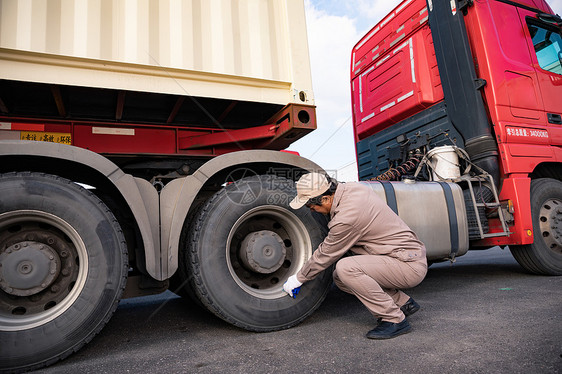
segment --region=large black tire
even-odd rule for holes
[[[70,181],[56,176],[37,173],[23,172],[0,174],[0,299],[0,369],[12,371],[23,371],[43,367],[66,357],[79,349],[96,335],[109,320],[116,308],[126,282],[128,268],[127,253],[124,236],[116,219],[104,203],[89,191]]]
[[[544,178],[531,181],[530,195],[534,237],[533,243],[528,245],[510,246],[510,249],[514,257],[520,265],[529,271],[536,274],[553,275],[562,275],[562,182],[552,179]]]
[[[301,322],[315,310],[325,298],[332,281],[331,270],[325,271],[312,281],[305,283],[295,299],[291,298],[283,291],[282,286],[289,276],[295,274],[311,255],[325,236],[325,230],[307,208],[292,210],[287,204],[296,194],[293,181],[273,176],[255,176],[240,180],[227,186],[208,200],[185,231],[182,242],[184,246],[181,264],[184,274],[188,274],[193,291],[205,307],[223,320],[246,330],[262,332],[289,328]]]

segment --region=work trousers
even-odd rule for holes
[[[376,318],[380,318],[384,321],[396,323],[403,321],[405,317],[400,307],[409,300],[409,296],[399,290],[416,286],[423,280],[427,272],[427,264],[425,256],[420,260],[405,262],[395,258],[383,255],[354,255],[356,256],[345,257],[339,260],[333,273],[334,282],[341,290],[354,295],[361,301]]]

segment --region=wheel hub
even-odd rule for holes
[[[549,248],[557,252],[562,252],[562,205],[557,199],[550,199],[541,206],[539,218],[540,228],[544,241]]]
[[[307,228],[294,213],[284,206],[262,205],[251,209],[242,214],[231,228],[226,244],[227,254],[227,264],[230,274],[237,284],[246,292],[254,297],[262,299],[275,299],[286,296],[281,286],[289,276],[297,272],[312,254],[311,240]],[[265,237],[269,237],[272,253],[265,249],[265,254],[260,254],[264,246],[252,244],[252,239],[257,239],[256,242],[261,243],[261,234],[262,230]],[[261,256],[265,258],[274,258],[272,267]]]
[[[240,256],[242,262],[248,270],[254,271],[263,274],[268,274],[277,271],[282,265],[285,259],[286,251],[282,238],[275,232],[268,230],[262,230],[248,234],[241,243]]]
[[[0,256],[0,288],[10,295],[19,296],[27,296],[35,294],[42,291],[51,285],[58,275],[60,271],[61,265],[60,259],[56,251],[48,245],[34,241],[23,241],[10,245]]]
[[[15,329],[32,326],[39,322],[56,315],[68,304],[69,297],[76,297],[80,286],[76,286],[82,263],[88,259],[83,256],[79,261],[79,254],[74,243],[82,243],[70,227],[66,223],[51,215],[36,211],[19,211],[0,214],[0,243],[4,243],[0,248],[0,329],[4,328]],[[18,316],[15,320],[13,316]]]

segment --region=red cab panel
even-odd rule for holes
[[[429,28],[426,4],[424,0],[408,0],[401,4],[366,35],[353,49],[351,78],[352,94],[352,108],[354,117],[356,140],[361,140],[433,105],[444,99],[439,77],[431,33]]]

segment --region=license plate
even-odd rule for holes
[[[20,131],[20,140],[26,140],[41,141],[58,143],[71,145],[71,134],[69,133],[44,132],[25,131]]]

